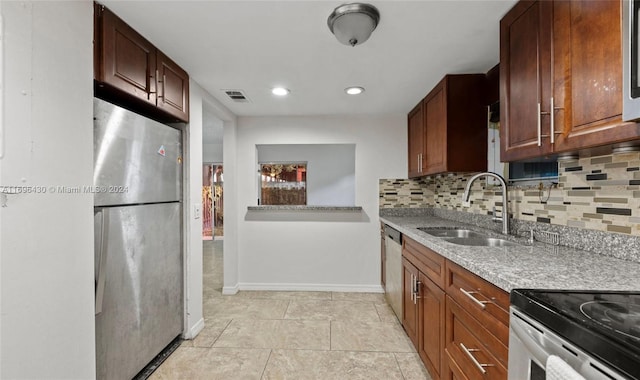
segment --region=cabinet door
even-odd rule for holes
[[[621,2],[616,0],[576,0],[553,2],[554,31],[553,35],[554,57],[554,70],[553,75],[555,111],[554,116],[556,135],[555,148],[558,152],[615,142],[638,136],[635,123],[622,124],[622,81]]]
[[[98,61],[99,68],[95,72],[97,81],[111,86],[144,101],[156,105],[156,81],[154,77],[156,70],[156,50],[154,46],[110,11],[100,5],[96,5],[95,10],[98,14],[95,33],[95,40],[101,42],[96,44],[98,51],[94,56]]]
[[[447,352],[462,371],[461,372],[470,380],[482,379],[487,380],[507,380],[507,367],[496,357],[495,352],[506,352],[507,348],[468,312],[461,307],[447,295],[445,305],[446,332],[445,339],[445,346]]]
[[[507,13],[500,23],[500,74],[501,122],[500,133],[502,161],[511,161],[544,155],[551,152],[552,148],[549,137],[550,119],[548,113],[549,104],[542,99],[550,99],[550,81],[551,63],[550,48],[551,14],[552,3],[548,1],[521,1]]]
[[[421,101],[408,115],[408,172],[409,177],[418,177],[424,175],[422,167],[425,137],[424,130],[424,121],[423,102]]]
[[[419,347],[418,338],[418,329],[419,319],[417,301],[413,296],[413,288],[415,283],[415,279],[419,276],[418,270],[407,260],[404,258],[402,259],[403,265],[403,319],[402,324],[407,334],[415,347]]]
[[[426,145],[423,163],[425,174],[431,174],[445,172],[447,169],[447,128],[445,86],[443,81],[425,100],[424,110],[425,116]]]
[[[418,352],[426,367],[434,380],[442,377],[445,331],[445,293],[424,274],[419,273],[419,323],[419,341]]]
[[[188,98],[189,90],[189,78],[186,72],[160,51],[157,51],[157,61],[158,73],[157,77],[158,85],[158,95],[157,106],[161,109],[182,121],[189,122]]]

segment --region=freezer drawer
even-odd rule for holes
[[[97,264],[96,285],[96,347],[98,379],[131,379],[182,331],[183,321],[183,267],[181,233],[181,207],[179,203],[160,204],[103,208],[96,208],[96,260]]]

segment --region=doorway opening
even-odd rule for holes
[[[203,219],[203,240],[221,240],[224,235],[224,230],[223,181],[223,164],[207,163],[203,165],[203,185],[202,189]]]

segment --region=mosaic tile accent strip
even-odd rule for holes
[[[559,163],[559,182],[551,186],[550,182],[543,183],[544,189],[540,190],[536,187],[509,186],[509,212],[512,218],[523,221],[581,228],[599,231],[640,236],[640,161],[640,151],[596,157],[589,157]],[[485,179],[479,179],[473,185],[470,198],[472,206],[463,208],[461,198],[467,181],[475,173],[464,173],[427,177],[417,180],[380,180],[380,208],[411,207],[433,207],[437,209],[462,211],[474,214],[493,215],[494,209],[498,217],[502,214],[501,188],[487,185]]]
[[[433,190],[428,187],[424,179],[380,179],[379,184],[379,209],[392,208],[419,208],[431,206],[433,203]]]

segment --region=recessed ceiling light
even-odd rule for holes
[[[352,86],[354,87],[349,87],[345,89],[345,92],[350,95],[358,95],[364,92],[365,89],[362,87],[356,86]]]
[[[272,90],[272,94],[279,96],[284,96],[289,94],[290,92],[290,90],[286,88],[282,87],[274,87]]]

